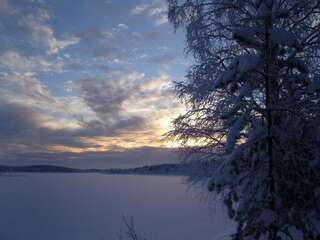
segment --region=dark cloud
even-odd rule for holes
[[[80,123],[82,127],[73,129],[67,127],[55,128],[49,127],[45,124],[48,120],[49,113],[31,106],[17,103],[9,102],[1,98],[0,111],[0,157],[21,154],[37,152],[49,152],[48,147],[56,145],[74,148],[82,148],[95,147],[94,145],[84,143],[80,138],[89,137],[105,137],[116,136],[124,131],[134,131],[144,126],[144,120],[138,116],[129,116],[131,117],[122,116],[122,102],[127,98],[126,94],[128,93],[118,86],[104,83],[102,86],[93,81],[84,81],[82,90],[83,96],[86,102],[98,116],[99,120],[84,121]]]
[[[38,148],[45,149],[48,144],[64,144],[68,146],[79,147],[86,147],[76,139],[80,132],[64,129],[63,130],[57,129],[51,129],[43,125],[45,121],[45,115],[35,110],[29,106],[15,103],[9,103],[3,101],[0,105],[0,140],[2,144],[2,148],[5,145],[9,146],[14,145],[12,146],[18,145],[25,146],[29,145],[38,146]]]
[[[130,98],[131,94],[135,91],[135,87],[130,87],[129,84],[125,85],[120,81],[108,79],[104,80],[89,79],[85,79],[80,82],[80,90],[81,96],[85,102],[91,109],[96,114],[100,121],[94,121],[93,124],[98,125],[107,129],[111,129],[114,131],[131,128],[141,128],[144,124],[144,118],[139,116],[124,116],[124,112],[123,105],[124,101]]]
[[[166,95],[167,90],[160,86],[168,80],[160,78],[152,80],[145,78],[143,74],[131,73],[125,77],[102,79],[104,80],[91,79],[87,79],[77,82],[79,97],[89,108],[95,115],[94,119],[89,120],[85,120],[74,114],[72,121],[77,123],[78,127],[72,128],[58,124],[50,125],[55,119],[68,121],[72,114],[68,115],[68,106],[61,107],[62,102],[51,96],[40,88],[36,87],[41,95],[40,97],[28,88],[21,91],[28,93],[25,103],[11,100],[2,97],[0,107],[0,155],[34,152],[49,152],[48,147],[56,145],[72,148],[96,148],[92,143],[86,143],[82,141],[83,138],[102,137],[117,137],[122,134],[130,134],[147,128],[147,120],[150,116],[148,114],[140,115],[128,113],[128,107],[125,103],[131,104],[139,101],[142,108],[145,108],[144,104],[155,104]],[[30,99],[38,99],[45,107],[30,101]],[[155,100],[148,100],[151,96]],[[160,105],[156,109],[163,109]],[[145,99],[146,103],[141,103]],[[51,109],[54,105],[56,109]]]
[[[37,128],[37,122],[39,122],[39,118],[37,115],[37,113],[20,105],[5,103],[2,102],[0,105],[0,136],[5,137],[20,135],[25,135],[29,132],[36,128]]]
[[[123,86],[121,86],[119,82],[110,80],[103,80],[88,79],[81,81],[80,87],[83,98],[87,104],[93,111],[97,113],[100,118],[106,118],[108,119],[113,116],[113,117],[118,118],[121,110],[122,102],[126,99],[127,91]]]
[[[93,126],[81,129],[73,130],[67,128],[55,129],[44,126],[46,115],[42,114],[29,106],[15,103],[2,102],[0,105],[0,137],[1,153],[9,152],[18,153],[19,151],[26,152],[42,151],[46,152],[49,145],[62,145],[68,147],[75,147],[79,148],[84,147],[90,147],[87,145],[80,141],[80,137],[91,136],[111,135],[111,131],[103,131],[95,126],[95,129]]]
[[[0,158],[1,164],[56,164],[73,167],[82,167],[86,168],[101,167],[110,167],[113,163],[115,167],[121,167],[121,163],[125,167],[142,166],[148,164],[159,164],[165,162],[174,162],[178,161],[178,155],[170,150],[161,148],[153,148],[149,147],[125,150],[120,148],[119,151],[75,153],[69,152],[57,153],[48,151],[47,147],[56,144],[72,147],[82,148],[89,147],[95,147],[93,144],[87,145],[79,141],[79,137],[89,136],[93,136],[97,134],[102,135],[106,133],[99,130],[99,126],[92,126],[85,129],[72,131],[67,129],[56,130],[47,128],[43,126],[43,116],[38,112],[27,106],[18,104],[2,102],[0,105]],[[133,118],[118,124],[114,127],[123,128],[134,125],[131,121],[136,121]],[[114,149],[119,148],[114,145]]]

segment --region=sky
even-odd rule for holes
[[[184,110],[173,89],[173,82],[182,81],[190,62],[183,51],[185,41],[183,32],[176,33],[167,19],[167,4],[165,0],[79,0],[75,1],[37,0],[0,0],[0,160],[4,161],[42,159],[53,159],[57,158],[65,160],[104,157],[104,154],[129,152],[128,156],[138,149],[140,154],[146,151],[170,148],[175,144],[163,140],[163,134],[171,129],[171,121]]]

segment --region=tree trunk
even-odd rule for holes
[[[272,133],[273,121],[272,111],[271,107],[273,106],[272,95],[273,95],[272,82],[271,84],[272,78],[272,73],[271,69],[272,59],[272,48],[270,40],[270,33],[273,25],[272,20],[272,14],[269,14],[265,21],[265,39],[266,43],[265,48],[265,85],[266,97],[265,101],[266,110],[266,114],[265,118],[267,127],[267,143],[268,165],[268,175],[270,196],[269,203],[269,207],[272,212],[275,212],[275,190],[274,169],[273,145]],[[274,225],[270,232],[269,240],[275,240],[277,233],[277,227]],[[272,7],[270,7],[270,11],[272,11]]]

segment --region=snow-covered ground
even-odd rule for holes
[[[9,240],[116,240],[119,232],[125,229],[122,219],[122,215],[134,217],[137,231],[151,240],[210,240],[227,239],[226,235],[234,228],[233,223],[226,217],[225,210],[218,199],[209,212],[208,205],[197,196],[198,192],[194,190],[188,190],[182,177],[164,176],[109,175],[101,174],[62,174],[29,173],[27,174],[13,174],[0,176],[0,207],[1,211],[0,224],[0,239]]]

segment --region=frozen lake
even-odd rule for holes
[[[233,225],[227,217],[220,201],[216,201],[215,207],[209,211],[208,205],[197,197],[197,191],[187,191],[188,187],[185,185],[182,177],[121,175],[83,174],[46,174],[42,173],[34,174],[19,174],[1,175],[0,180],[0,208],[1,212],[0,223],[0,240],[117,240],[118,233],[125,228],[121,216],[134,216],[137,232],[151,240],[175,240],[226,239],[226,234],[232,229]]]

